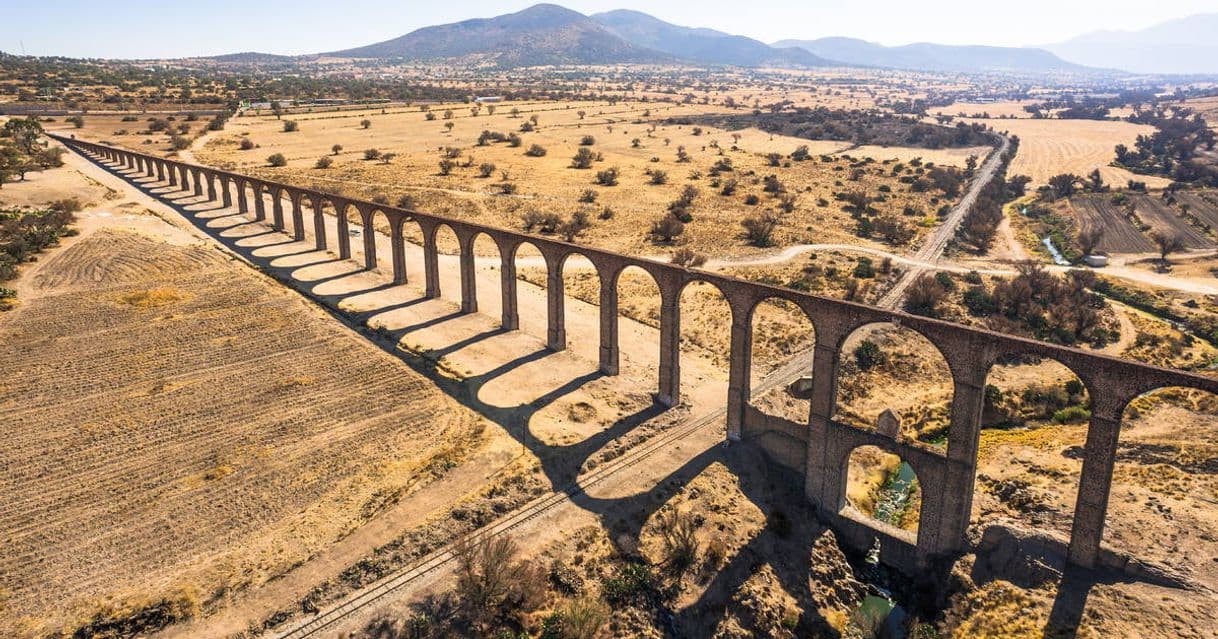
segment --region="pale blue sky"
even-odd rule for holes
[[[175,57],[253,51],[284,54],[316,53],[364,45],[395,37],[424,26],[510,12],[536,3],[529,0],[465,0],[456,2],[367,0],[203,0],[196,2],[133,0],[3,0],[5,24],[0,31],[0,51],[44,55],[126,58]],[[1006,0],[807,0],[795,2],[764,0],[639,1],[633,0],[574,0],[558,3],[586,14],[622,7],[637,9],[678,24],[709,27],[768,41],[789,38],[809,39],[833,35],[859,37],[891,45],[922,41],[956,44],[1032,45],[1054,42],[1096,29],[1137,29],[1165,20],[1203,12],[1218,12],[1218,0]]]

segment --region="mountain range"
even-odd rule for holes
[[[1043,47],[1062,57],[1083,64],[1108,66],[1135,73],[1151,73],[1218,74],[1218,12],[1191,16],[1162,23],[1140,31],[1101,31],[1083,35],[1065,42]]]
[[[507,67],[641,63],[716,66],[806,68],[830,66],[875,67],[951,73],[1006,72],[1034,74],[1057,73],[1112,73],[1114,69],[1139,73],[1218,73],[1218,13],[1175,20],[1138,32],[1096,32],[1063,43],[1036,48],[946,45],[922,43],[890,47],[858,39],[833,37],[813,40],[783,40],[772,44],[711,29],[675,25],[638,11],[618,10],[588,16],[554,4],[539,4],[515,13],[422,28],[387,41],[319,55],[350,58],[377,58],[419,61],[455,60]],[[214,58],[219,61],[279,61],[283,58],[266,54],[244,53]]]
[[[1068,62],[1044,49],[983,46],[959,46],[922,43],[891,47],[852,38],[831,37],[814,40],[785,40],[774,43],[774,47],[798,47],[820,56],[853,66],[865,66],[937,72],[1014,72],[1027,73],[1082,72],[1089,71],[1086,67]]]

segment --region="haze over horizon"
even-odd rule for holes
[[[141,1],[115,5],[72,0],[50,0],[39,3],[21,3],[9,9],[10,24],[22,26],[0,35],[0,51],[19,54],[106,58],[167,58],[205,56],[248,51],[293,55],[339,50],[396,37],[423,27],[509,13],[537,4],[535,0],[473,1],[447,4],[422,4],[408,8],[388,0],[351,0],[340,5],[316,0],[254,3],[216,0],[205,7]],[[1218,10],[1218,0],[1182,0],[1153,4],[1122,0],[1063,3],[1046,0],[1029,0],[999,16],[977,9],[975,3],[958,0],[937,1],[931,10],[926,5],[880,0],[864,5],[843,0],[828,0],[812,6],[769,1],[751,3],[744,13],[739,2],[707,0],[691,11],[690,4],[663,0],[647,3],[630,0],[573,0],[556,4],[587,14],[617,9],[635,9],[676,24],[715,29],[768,42],[836,36],[859,38],[891,46],[919,42],[1008,46],[1035,46],[1058,42],[1096,30],[1138,30],[1169,20]],[[266,25],[282,25],[280,29],[265,29]]]

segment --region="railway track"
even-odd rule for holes
[[[1010,140],[1006,137],[1001,135],[1002,145],[990,154],[962,199],[951,211],[940,226],[914,255],[912,259],[920,264],[910,267],[902,276],[885,294],[877,303],[878,306],[889,309],[895,309],[900,306],[910,285],[923,274],[933,269],[922,264],[937,262],[942,256],[948,244],[975,203],[983,188],[993,180],[1002,161],[1002,157],[1009,150]]]

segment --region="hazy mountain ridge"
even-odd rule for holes
[[[1048,51],[1042,49],[972,45],[945,45],[922,43],[891,47],[853,38],[830,37],[813,40],[782,40],[771,45],[777,47],[799,47],[821,57],[835,60],[851,65],[938,72],[985,72],[996,71],[1019,72],[1083,72],[1096,70],[1066,61]]]
[[[1064,42],[1045,46],[1045,48],[1068,60],[1082,64],[1101,64],[1136,73],[1218,74],[1218,13],[1195,15],[1161,23],[1139,31],[1099,31],[1085,34]]]
[[[644,13],[631,10],[616,10],[592,15],[592,19],[627,41],[636,45],[665,52],[680,58],[705,64],[741,66],[747,67],[768,65],[823,66],[836,64],[803,49],[773,47],[757,40],[710,29],[679,26],[666,22]]]

